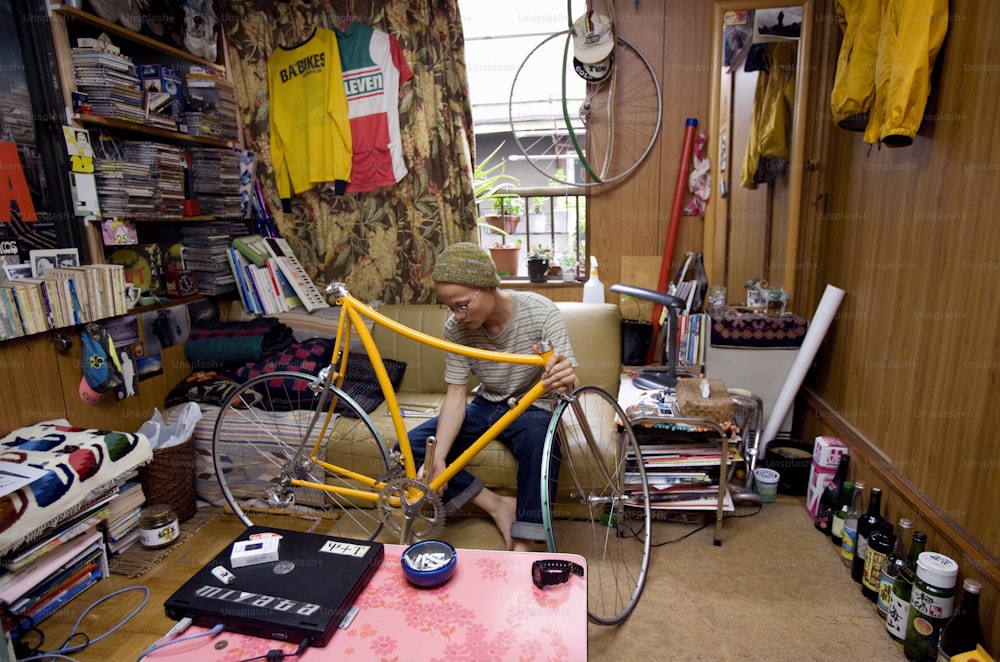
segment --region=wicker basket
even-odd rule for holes
[[[166,448],[154,450],[152,461],[140,469],[140,478],[147,504],[167,504],[171,506],[180,521],[185,521],[194,515],[197,509],[195,483],[195,450],[193,437],[180,444]]]
[[[733,422],[735,413],[735,404],[722,380],[717,378],[707,378],[710,388],[710,394],[708,398],[702,397],[698,378],[682,378],[677,381],[676,392],[677,401],[681,415],[685,417],[706,419],[721,423]]]

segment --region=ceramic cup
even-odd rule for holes
[[[139,299],[140,291],[138,287],[131,283],[126,283],[125,290],[125,296],[126,306],[129,311],[137,305]]]

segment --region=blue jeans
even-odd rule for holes
[[[545,434],[551,419],[551,412],[533,405],[508,426],[498,438],[514,455],[518,462],[516,520],[510,531],[511,538],[539,541],[546,541],[545,532],[542,523],[541,500],[541,475]],[[445,460],[450,463],[464,451],[509,409],[506,403],[494,403],[477,396],[467,407],[463,425]],[[444,494],[447,515],[456,513],[483,489],[483,482],[465,469],[461,469],[449,482]],[[416,466],[420,467],[425,457],[427,437],[436,434],[437,418],[432,418],[408,432]],[[553,478],[558,472],[558,458],[553,458],[551,472]]]

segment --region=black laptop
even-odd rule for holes
[[[256,526],[247,529],[170,597],[164,604],[167,616],[175,620],[190,617],[195,625],[211,627],[221,623],[227,631],[297,643],[308,637],[312,646],[324,646],[383,560],[384,551],[382,543]],[[256,540],[271,532],[280,535],[277,560],[236,568],[230,563],[230,554],[234,544],[241,541]],[[212,571],[220,565],[236,577],[228,583]]]

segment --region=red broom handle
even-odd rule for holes
[[[675,248],[688,176],[689,165],[692,157],[694,141],[698,122],[696,118],[687,118],[685,122],[685,132],[675,188],[675,192],[672,206],[667,237],[662,257],[658,283],[657,291],[665,292],[670,279],[672,263],[672,258]],[[652,318],[654,342],[660,329],[659,321],[662,310],[662,304],[654,304]],[[656,344],[655,342],[650,346],[646,362],[652,362]]]

